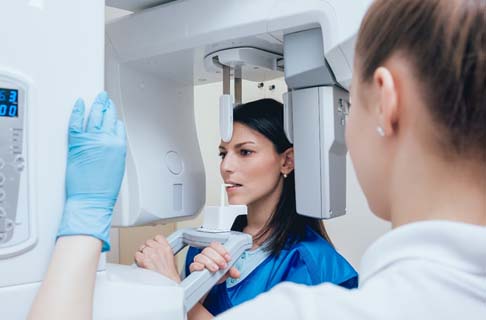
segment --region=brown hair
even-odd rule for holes
[[[381,65],[393,54],[399,52],[410,59],[416,78],[420,80],[421,93],[432,117],[439,126],[444,137],[440,143],[459,155],[469,155],[486,159],[486,0],[377,0],[370,7],[361,25],[356,50],[361,79],[365,81],[371,80],[376,69]]]

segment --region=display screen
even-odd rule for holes
[[[4,88],[0,88],[0,117],[18,117],[18,90],[14,89]]]

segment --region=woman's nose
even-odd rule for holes
[[[235,162],[233,157],[232,157],[229,153],[225,155],[224,159],[222,159],[221,166],[221,171],[224,172],[233,172],[234,170]]]

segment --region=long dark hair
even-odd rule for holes
[[[308,226],[318,233],[332,245],[332,243],[321,220],[300,215],[296,212],[295,183],[294,174],[292,171],[284,180],[283,189],[276,207],[269,220],[263,228],[254,237],[255,242],[270,234],[265,250],[270,250],[273,255],[278,255],[285,247],[294,245],[305,237],[306,226]],[[281,154],[293,146],[285,135],[283,124],[283,105],[272,99],[263,99],[239,105],[234,110],[233,121],[240,123],[258,132],[263,135],[272,142],[277,153]],[[236,220],[233,226],[233,230],[242,231],[247,223],[246,216],[240,216]]]

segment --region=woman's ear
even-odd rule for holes
[[[294,169],[294,151],[293,147],[290,147],[282,153],[282,161],[281,170],[282,174],[290,174]]]
[[[394,77],[390,69],[383,67],[379,67],[375,72],[373,78],[373,84],[377,92],[377,103],[376,107],[377,115],[377,126],[381,128],[384,136],[392,136],[395,132],[395,125],[398,121],[398,93]]]

